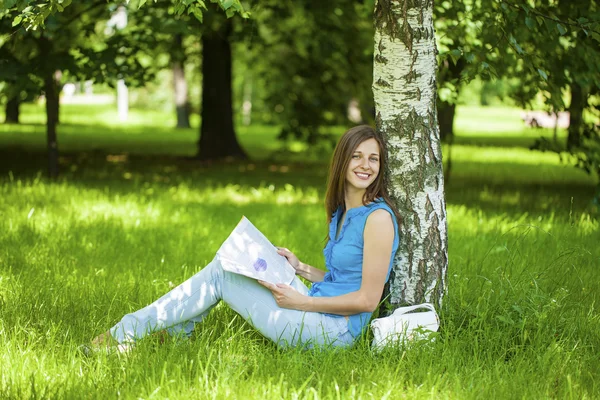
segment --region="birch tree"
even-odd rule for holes
[[[375,33],[373,91],[376,110],[377,128],[387,142],[390,163],[387,174],[394,199],[402,217],[400,228],[400,244],[395,260],[389,288],[391,305],[413,304],[425,301],[440,305],[445,291],[448,259],[447,254],[447,225],[441,147],[436,108],[436,49],[433,22],[433,0],[378,0],[375,6]]]

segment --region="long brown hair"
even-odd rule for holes
[[[386,174],[388,156],[384,140],[373,128],[367,125],[361,125],[352,128],[345,132],[338,142],[334,151],[330,165],[327,188],[325,203],[328,221],[330,223],[334,213],[340,205],[345,212],[346,174],[352,155],[360,144],[369,139],[375,139],[378,144],[380,152],[380,166],[379,173],[374,182],[367,188],[362,200],[364,205],[370,203],[381,196],[394,213],[399,223],[400,221],[400,216],[395,205],[391,200],[387,190],[385,174]]]

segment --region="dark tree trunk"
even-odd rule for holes
[[[54,117],[54,121],[55,119],[57,125],[60,124],[60,98],[59,96],[62,89],[62,87],[60,84],[59,80],[55,77],[54,81],[56,86],[56,104],[54,108],[53,107]]]
[[[204,33],[202,37],[202,49],[203,53],[202,70],[203,79],[202,94],[202,109],[200,135],[197,158],[201,160],[214,160],[234,158],[246,159],[247,155],[238,143],[234,130],[232,106],[232,56],[229,38],[232,28],[231,18],[222,22],[220,29]]]
[[[448,101],[441,100],[439,96],[436,97],[437,113],[440,131],[440,139],[444,142],[451,142],[454,134],[453,127],[456,108],[456,103],[461,85],[459,80],[466,65],[464,60],[461,58],[454,62],[448,59],[444,60],[440,65],[437,72],[437,78],[438,84],[442,87],[447,81],[455,84],[454,96]]]
[[[57,119],[59,106],[58,89],[57,84],[54,78],[53,74],[48,74],[44,81],[44,88],[46,99],[47,129],[47,143],[49,168],[48,171],[50,178],[55,179],[58,177],[58,161],[59,155],[57,141],[57,136],[56,127],[58,123]]]
[[[59,157],[56,127],[58,123],[59,105],[59,91],[58,84],[55,77],[55,71],[51,66],[47,66],[43,72],[44,86],[44,92],[46,100],[47,130],[48,171],[48,174],[51,179],[57,179],[59,171]],[[42,36],[39,43],[41,59],[50,60],[52,52],[52,42],[44,36]]]
[[[190,123],[189,118],[190,106],[188,96],[188,92],[187,83],[185,77],[184,67],[185,63],[185,52],[183,46],[183,34],[176,34],[174,38],[174,42],[171,56],[172,62],[174,93],[174,97],[176,109],[177,123],[176,128],[190,128]]]
[[[438,118],[440,133],[440,137],[442,142],[448,142],[453,135],[454,135],[453,128],[454,121],[456,108],[456,104],[453,104],[440,100],[438,96],[437,104]]]
[[[6,105],[5,111],[5,123],[13,123],[18,124],[19,122],[20,103],[19,98],[16,96],[9,99]]]
[[[571,150],[581,144],[581,137],[584,129],[583,112],[586,106],[586,95],[582,87],[574,81],[570,86],[571,92],[571,102],[569,107],[570,119],[567,141],[567,150]]]

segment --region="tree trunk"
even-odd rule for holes
[[[453,134],[453,127],[456,108],[456,104],[443,101],[438,98],[437,101],[437,114],[439,123],[440,137],[442,142],[448,141]]]
[[[567,144],[567,150],[571,150],[577,147],[581,144],[581,139],[584,128],[583,111],[587,104],[585,92],[581,86],[575,82],[573,82],[570,87],[571,91],[571,100],[569,108],[570,119],[568,131]]]
[[[247,155],[238,143],[234,130],[232,106],[232,57],[229,39],[232,28],[231,19],[225,19],[218,30],[203,33],[202,40],[203,61],[202,66],[203,81],[202,94],[202,109],[200,135],[197,158],[201,160],[215,160],[235,158],[246,159]]]
[[[190,106],[188,96],[188,89],[184,71],[185,59],[185,52],[183,46],[183,34],[176,34],[174,38],[174,43],[171,55],[173,75],[174,95],[177,121],[176,128],[190,128],[189,114]]]
[[[375,7],[375,40],[373,89],[376,109],[377,128],[386,140],[390,159],[388,175],[392,193],[402,217],[400,229],[400,244],[395,260],[389,287],[391,306],[420,303],[425,301],[440,305],[446,288],[447,259],[447,228],[441,148],[436,109],[436,51],[432,14],[433,4],[431,0],[403,0],[393,1],[379,0]]]
[[[51,179],[56,179],[59,173],[58,164],[59,155],[57,141],[57,136],[56,127],[58,123],[59,107],[59,95],[58,84],[55,77],[55,71],[50,66],[46,66],[43,72],[44,88],[44,92],[46,100],[46,111],[47,121],[46,125],[47,131],[48,170],[48,174]],[[39,40],[40,55],[43,60],[51,60],[52,50],[52,41],[42,35]]]
[[[56,179],[58,176],[58,161],[59,155],[57,141],[57,133],[56,131],[58,111],[58,92],[56,82],[52,74],[48,74],[44,80],[44,88],[46,100],[47,130],[48,169],[48,174],[51,179]]]
[[[20,103],[19,98],[16,96],[9,99],[6,105],[5,110],[5,123],[12,123],[19,124],[19,119]]]
[[[452,97],[443,100],[437,95],[437,114],[439,125],[441,142],[451,142],[453,134],[453,127],[456,108],[456,104],[461,86],[460,81],[461,76],[467,64],[462,57],[455,61],[448,59],[444,60],[437,70],[437,84],[441,87],[446,83],[453,83],[454,87],[452,91]]]

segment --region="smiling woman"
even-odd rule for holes
[[[326,204],[327,217],[329,223],[327,244],[324,249],[326,272],[302,262],[287,248],[279,248],[279,254],[286,257],[298,275],[313,283],[310,289],[296,276],[290,284],[261,282],[224,270],[218,255],[198,273],[148,306],[126,315],[108,331],[95,338],[92,343],[97,348],[117,346],[121,350],[128,349],[132,343],[153,332],[164,330],[173,335],[190,335],[196,323],[202,321],[221,299],[263,334],[281,347],[351,346],[366,328],[372,313],[379,303],[385,284],[389,278],[393,259],[399,243],[397,213],[389,198],[381,171],[386,167],[386,154],[384,143],[371,127],[362,125],[348,130],[341,138],[334,152],[329,173]],[[263,262],[258,262],[254,268],[266,268]]]
[[[349,185],[353,186],[357,190],[362,190],[367,188],[378,177],[380,165],[379,160],[379,145],[375,139],[370,139],[361,143],[354,152],[351,158],[346,175],[346,179]]]

